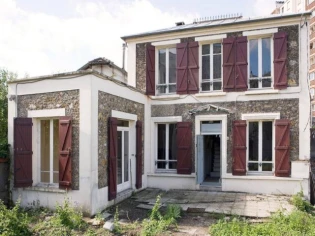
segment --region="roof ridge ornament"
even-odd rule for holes
[[[228,109],[218,106],[210,104],[208,104],[206,105],[200,106],[196,108],[192,109],[188,111],[189,115],[193,115],[200,112],[205,111],[210,111],[212,107],[215,111],[223,111],[229,113],[234,113],[229,110],[231,109]]]

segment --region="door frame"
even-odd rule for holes
[[[122,132],[123,134],[122,137],[125,135],[124,132],[127,131],[128,131],[128,180],[127,182],[123,182],[124,178],[124,160],[124,156],[123,154],[122,157],[122,167],[123,165],[122,172],[122,183],[120,184],[117,183],[117,192],[120,192],[131,187],[131,182],[130,167],[131,169],[130,160],[130,128],[128,127],[117,127],[117,132]],[[122,139],[124,144],[124,138],[123,138]],[[121,146],[124,147],[124,145]],[[118,174],[118,169],[117,171]],[[124,152],[122,153],[124,154]],[[117,167],[118,168],[118,164]]]
[[[196,115],[195,118],[195,143],[197,146],[197,137],[198,135],[202,135],[201,130],[201,122],[204,121],[221,121],[222,125],[221,136],[221,179],[227,176],[227,139],[228,141],[227,132],[227,115],[223,114],[220,115]],[[198,157],[197,148],[195,148],[195,169],[197,173],[198,170]],[[196,173],[196,182],[197,184],[198,178],[197,180],[198,177]],[[208,134],[203,134],[206,135]]]

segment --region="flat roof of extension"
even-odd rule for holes
[[[163,29],[146,32],[130,35],[122,36],[121,39],[126,40],[128,39],[142,37],[152,35],[156,35],[168,33],[187,31],[189,30],[196,29],[209,28],[218,26],[233,25],[252,22],[266,21],[271,20],[287,18],[296,17],[300,16],[301,18],[304,16],[308,16],[312,14],[312,12],[308,11],[304,12],[287,14],[279,14],[271,15],[260,17],[240,17],[221,19],[210,20],[181,25]]]

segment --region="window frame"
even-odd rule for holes
[[[155,82],[156,82],[156,86],[155,91],[156,89],[156,95],[159,96],[168,95],[172,95],[177,93],[177,49],[176,44],[167,44],[169,45],[164,45],[156,46],[155,49],[155,61],[156,61],[155,65],[155,69],[156,73],[155,72],[156,77]],[[162,50],[160,49],[165,49],[166,51],[166,73],[165,84],[159,84],[159,50]],[[176,74],[175,79],[175,83],[169,83],[169,49],[172,49],[170,48],[175,48],[176,52],[176,64],[175,62],[176,69],[175,67]],[[175,92],[169,93],[169,86],[171,85],[175,85]],[[160,86],[166,86],[166,90],[165,93],[161,93],[159,89]]]
[[[257,35],[252,35],[248,36],[247,40],[248,40],[247,46],[248,70],[248,76],[247,80],[248,90],[261,90],[270,89],[274,88],[274,65],[273,61],[274,55],[274,46],[273,48],[274,43],[273,34],[261,34]],[[270,38],[270,63],[271,73],[270,80],[271,78],[271,83],[270,87],[262,87],[262,80],[270,77],[262,77],[262,39],[266,39],[264,38]],[[250,40],[258,40],[258,76],[256,79],[255,77],[251,78],[250,75]],[[250,81],[252,80],[258,80],[258,88],[251,88],[250,85]]]
[[[222,39],[218,39],[220,40],[203,41],[199,41],[199,65],[200,63],[199,70],[199,84],[200,88],[199,91],[201,93],[211,93],[222,92],[223,90],[223,44]],[[214,54],[213,53],[213,45],[220,43],[221,45],[221,77],[220,81],[217,79],[214,80],[213,78],[213,74],[214,70],[213,69],[213,58]],[[206,54],[209,55],[210,55],[210,79],[205,81],[202,80],[202,66],[203,68],[202,61],[203,56],[202,51],[202,46],[205,45],[210,45],[210,54]],[[213,82],[221,82],[221,89],[219,90],[213,90]],[[210,90],[202,90],[202,86],[203,82],[210,82]]]

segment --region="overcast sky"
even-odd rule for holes
[[[99,57],[106,57],[121,67],[122,63],[122,43],[121,36],[173,26],[178,21],[192,22],[194,18],[213,16],[232,13],[241,13],[245,16],[259,16],[268,14],[275,8],[275,0],[269,0],[184,0],[180,1],[176,0],[0,0],[0,67],[18,73],[18,77],[42,75],[76,70],[90,60]]]

